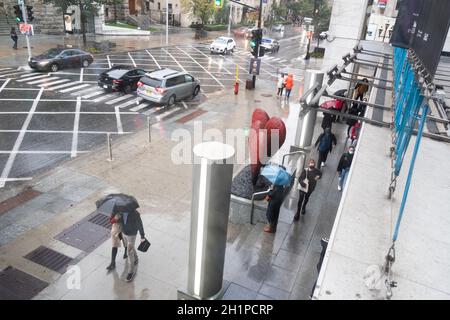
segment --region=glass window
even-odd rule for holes
[[[185,82],[193,82],[193,77],[189,75],[185,75]]]
[[[143,77],[141,80],[143,83],[149,86],[156,88],[156,87],[160,87],[162,84],[162,80],[148,77]]]

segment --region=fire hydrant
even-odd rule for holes
[[[234,94],[237,95],[239,90],[239,82],[236,81],[234,85]]]

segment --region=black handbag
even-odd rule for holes
[[[142,252],[146,252],[150,246],[152,244],[146,239],[144,239],[144,241],[140,243],[137,249]]]

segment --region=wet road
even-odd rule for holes
[[[151,117],[153,122],[172,122],[194,111],[200,103],[219,91],[232,92],[235,79],[236,65],[239,69],[239,80],[243,90],[248,74],[248,61],[251,56],[248,50],[248,42],[238,38],[235,52],[226,56],[210,54],[208,44],[174,46],[96,56],[94,63],[87,68],[62,70],[55,73],[42,73],[23,71],[7,66],[0,67],[0,188],[11,186],[31,179],[39,173],[55,166],[62,161],[93,150],[97,146],[106,144],[107,133],[113,135],[113,140],[141,129],[147,127],[147,117]],[[107,93],[97,86],[98,74],[117,64],[137,66],[149,70],[168,67],[186,71],[201,81],[201,94],[194,99],[180,102],[169,108],[161,108],[137,98],[135,94]],[[305,52],[306,44],[303,34],[296,30],[291,29],[285,34],[276,34],[273,38],[280,38],[280,51],[274,54],[270,53],[263,57],[259,80],[275,80],[278,70],[288,67],[297,81],[301,80],[304,67],[302,56]]]

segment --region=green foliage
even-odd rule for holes
[[[209,31],[217,31],[226,30],[228,29],[228,25],[220,24],[209,24],[211,25],[206,25],[204,26],[204,30]]]
[[[191,11],[193,15],[199,19],[203,25],[206,25],[207,23],[214,13],[214,2],[210,0],[181,0],[181,5],[185,13],[186,13]]]
[[[223,2],[223,6],[215,11],[214,16],[214,20],[216,24],[227,24],[229,19],[229,12],[230,8],[227,0],[224,0]]]

